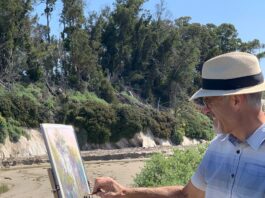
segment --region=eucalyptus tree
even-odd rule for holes
[[[84,8],[84,4],[83,0],[63,0],[63,8],[61,16],[61,21],[63,24],[64,28],[62,33],[62,37],[64,46],[63,66],[63,70],[64,74],[68,80],[68,84],[70,87],[74,87],[83,91],[93,84],[98,76],[97,59],[97,55],[92,50],[90,46],[89,40],[89,36],[88,32],[84,29],[85,23],[85,17],[83,12]]]
[[[20,79],[21,75],[24,75],[28,63],[31,63],[31,59],[28,55],[31,51],[30,35],[31,27],[31,22],[30,13],[32,9],[32,0],[19,1],[21,0],[10,0],[8,1],[4,0],[0,0],[0,72],[1,80],[11,82]]]
[[[138,18],[139,12],[141,11],[141,7],[145,0],[117,0],[114,7],[114,11],[110,13],[109,21],[102,35],[102,44],[105,52],[103,53],[101,64],[103,68],[108,70],[110,74],[112,82],[116,83],[124,81],[122,80],[123,73],[126,69],[126,67],[130,67],[132,58],[132,54],[133,48],[132,49],[133,35],[132,37]]]
[[[45,7],[44,12],[46,16],[46,20],[47,34],[47,39],[49,43],[51,42],[50,29],[50,25],[51,15],[53,11],[55,6],[56,0],[41,0],[42,3],[45,3]]]

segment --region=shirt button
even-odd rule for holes
[[[240,152],[240,150],[237,150],[236,153],[239,154]]]
[[[233,179],[235,175],[233,174],[231,174],[231,176]]]

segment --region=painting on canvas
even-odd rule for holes
[[[56,182],[59,186],[60,190],[59,197],[68,198],[75,198],[79,197],[82,198],[89,194],[90,192],[85,171],[76,138],[73,127],[72,126],[55,124],[41,124],[41,130],[43,134],[45,142],[49,157]]]

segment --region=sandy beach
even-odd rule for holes
[[[52,198],[53,196],[51,187],[47,172],[47,169],[51,166],[47,163],[45,164],[30,166],[23,166],[5,169],[0,169],[0,183],[9,185],[9,191],[5,193],[0,195],[1,198],[10,198],[14,197],[19,198],[31,198],[35,197],[42,198]],[[129,186],[133,185],[133,179],[137,173],[139,173],[144,164],[145,159],[141,158],[142,159],[128,159],[120,160],[98,161],[93,161],[85,162],[85,167],[87,174],[88,178],[92,185],[95,178],[102,176],[108,176],[114,178],[118,181],[124,185]]]

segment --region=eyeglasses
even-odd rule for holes
[[[208,109],[211,105],[213,100],[212,101],[213,98],[208,97],[204,97],[203,99],[204,107],[205,105]]]
[[[195,102],[197,105],[202,106],[209,108],[211,107],[214,100],[218,98],[216,97],[206,97],[202,98],[198,98]]]

